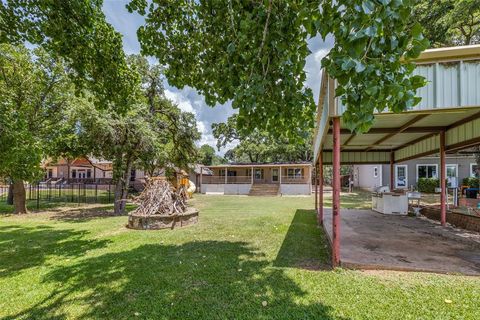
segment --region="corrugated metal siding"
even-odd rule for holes
[[[351,151],[341,151],[341,163],[385,163],[390,161],[390,151],[382,152],[365,152],[361,151],[357,152]],[[332,152],[323,152],[323,161],[326,165],[332,163],[333,158]]]
[[[469,106],[480,105],[480,62],[476,61],[477,62],[463,62],[461,76],[462,74],[462,105]]]
[[[430,106],[434,105],[435,101],[435,90],[433,81],[434,77],[435,69],[435,64],[425,65],[417,66],[413,74],[422,76],[428,80],[427,85],[417,90],[417,96],[422,98],[421,102],[413,109],[426,109]]]
[[[446,132],[446,144],[447,146],[456,144],[465,141],[480,137],[480,118],[475,120],[471,121],[457,127],[451,129]]]
[[[419,110],[468,106],[480,106],[480,61],[456,61],[458,62],[439,63],[420,65],[417,66],[413,73],[424,77],[427,81],[427,85],[417,90],[417,96],[422,98],[421,102],[411,110]],[[339,115],[343,114],[345,107],[341,102],[341,98],[336,98],[337,102],[337,111]]]
[[[434,151],[439,149],[439,136],[437,135],[421,141],[414,144],[395,151],[395,157],[396,161],[418,155],[423,154],[427,152]]]
[[[318,128],[317,132],[317,136],[315,137],[314,150],[314,159],[317,159],[319,150],[320,150],[322,141],[327,131],[329,126],[328,119],[329,119],[328,112],[328,94],[326,94],[323,102],[323,106],[321,118],[317,124]],[[328,84],[327,86],[327,93],[328,91]]]

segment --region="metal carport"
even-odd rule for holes
[[[367,133],[358,134],[352,133],[347,129],[342,120],[343,107],[340,97],[335,97],[335,82],[323,71],[318,107],[317,122],[314,138],[314,163],[317,169],[315,180],[319,185],[315,200],[319,224],[323,224],[323,164],[333,164],[332,239],[332,265],[339,266],[340,259],[340,164],[390,164],[392,170],[394,164],[400,162],[433,154],[440,154],[441,206],[441,223],[445,226],[446,220],[445,188],[446,190],[445,154],[474,145],[480,144],[480,45],[467,46],[436,49],[424,51],[417,60],[415,73],[424,76],[428,82],[426,86],[418,90],[417,95],[423,99],[415,108],[401,113],[379,113],[374,115],[375,123]],[[389,179],[393,187],[393,174]]]

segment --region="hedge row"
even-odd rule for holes
[[[471,188],[479,188],[480,180],[480,178],[472,177],[468,177],[463,179],[463,185],[469,186]]]
[[[441,187],[440,186],[440,180],[436,178],[419,178],[418,180],[417,187],[418,191],[424,193],[435,193],[435,188]]]

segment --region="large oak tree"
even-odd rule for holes
[[[423,38],[419,24],[410,24],[410,15],[416,0],[284,0],[243,1],[239,0],[209,1],[183,0],[174,2],[158,0],[132,0],[128,8],[145,16],[146,23],[137,31],[143,53],[157,57],[161,64],[165,66],[165,74],[169,82],[177,87],[192,86],[205,96],[206,102],[211,105],[231,100],[233,108],[239,109],[238,123],[240,128],[251,132],[256,128],[280,135],[293,136],[300,134],[304,129],[313,127],[314,121],[315,105],[311,90],[305,87],[305,59],[310,53],[307,44],[309,38],[319,35],[324,38],[330,34],[335,38],[335,45],[322,62],[329,74],[338,81],[337,95],[341,95],[346,109],[343,117],[350,128],[361,131],[369,128],[373,121],[372,113],[376,110],[402,111],[420,102],[415,96],[415,90],[425,84],[422,77],[411,75],[414,67],[408,60],[419,55],[429,43]]]

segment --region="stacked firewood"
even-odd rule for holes
[[[139,205],[132,213],[146,216],[155,215],[173,215],[185,212],[187,205],[186,203],[187,199],[186,189],[182,186],[175,188],[167,181],[163,179],[150,179],[146,184],[144,191],[138,196],[137,201]]]

